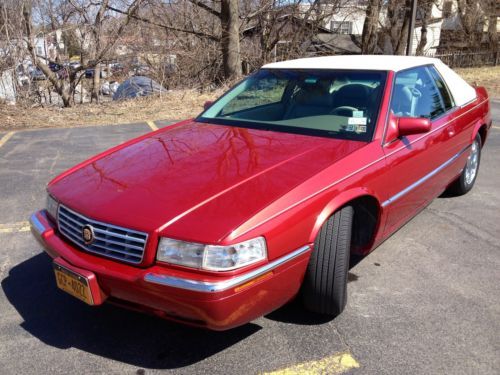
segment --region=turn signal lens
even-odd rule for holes
[[[57,215],[58,207],[59,203],[50,195],[47,195],[46,209],[49,215],[53,220],[57,220]]]

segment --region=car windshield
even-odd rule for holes
[[[371,141],[377,119],[387,72],[377,71],[316,70],[262,69],[235,86],[200,115],[198,121],[225,125],[269,130],[363,141]]]

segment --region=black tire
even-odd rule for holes
[[[479,169],[481,156],[481,149],[482,143],[481,138],[479,134],[477,134],[470,148],[469,157],[463,170],[459,177],[449,186],[446,192],[451,195],[456,196],[464,195],[470,191],[474,185],[476,180]],[[477,164],[476,169],[474,175],[472,179],[468,178],[467,171],[469,163],[469,159],[473,156],[474,148],[475,146],[477,149]]]
[[[321,314],[338,315],[344,310],[347,300],[347,279],[349,263],[351,236],[354,210],[350,205],[339,210],[325,222],[315,240],[314,246],[301,290],[303,302],[308,310]]]

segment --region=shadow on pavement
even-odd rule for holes
[[[109,305],[98,307],[91,307],[56,289],[50,258],[42,253],[27,260],[11,269],[7,278],[2,281],[2,288],[7,298],[25,321],[20,325],[28,332],[46,344],[57,348],[64,349],[72,347],[104,357],[141,367],[161,369],[178,368],[190,365],[213,355],[235,344],[258,331],[261,327],[251,323],[229,331],[215,332],[178,325],[155,317],[133,312]]]

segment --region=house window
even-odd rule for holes
[[[40,46],[38,46],[37,45],[36,50],[37,55],[42,56],[45,54],[42,52],[44,52],[42,47]]]
[[[446,19],[446,18],[450,18],[452,15],[453,2],[451,1],[445,1],[443,5],[442,17]]]
[[[346,21],[331,21],[331,25],[330,27],[333,32],[333,33],[340,34],[352,34],[352,22]]]

